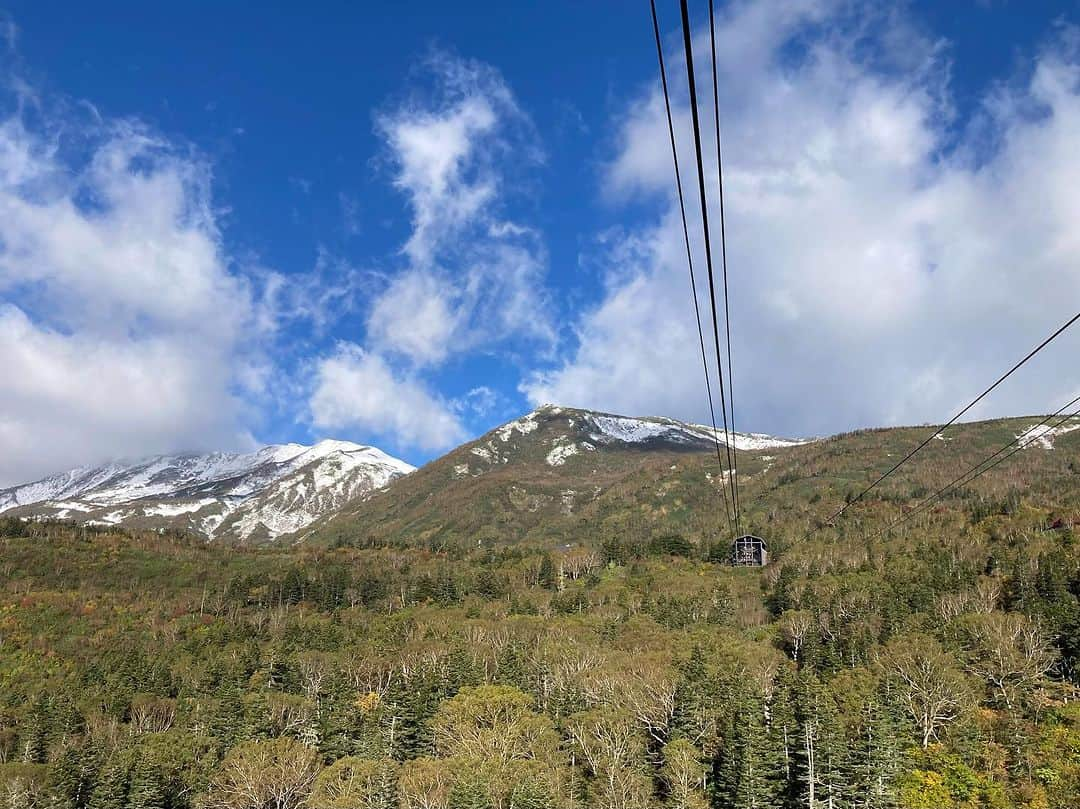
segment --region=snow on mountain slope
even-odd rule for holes
[[[593,430],[592,437],[602,443],[618,442],[627,443],[642,443],[657,440],[678,444],[694,445],[702,441],[713,442],[713,429],[708,426],[681,422],[663,417],[637,418],[579,411],[580,416]],[[744,451],[756,451],[764,449],[795,446],[807,443],[813,439],[800,439],[780,438],[761,433],[744,433],[730,432],[726,438],[722,429],[715,432],[722,444],[729,441],[734,448]],[[562,410],[549,406],[544,406],[549,410]]]
[[[1034,425],[1019,433],[1015,437],[1020,440],[1020,445],[1025,448],[1037,447],[1049,450],[1054,449],[1054,440],[1059,436],[1080,429],[1080,420],[1073,418],[1066,423],[1057,421],[1054,425],[1046,424]]]
[[[626,444],[663,443],[691,447],[699,445],[703,442],[710,444],[714,442],[714,430],[708,426],[682,422],[662,417],[647,417],[637,418],[583,411],[567,411],[576,414],[576,418],[567,418],[570,426],[580,423],[594,441],[600,444],[622,443]],[[731,432],[726,436],[720,428],[715,434],[722,444],[728,442],[736,449],[743,451],[757,451],[765,449],[797,446],[814,440],[780,438],[761,433],[743,433]],[[518,421],[535,420],[537,414],[543,412],[561,414],[563,409],[547,405]]]
[[[222,530],[231,531],[245,540],[264,533],[271,538],[296,531],[310,524],[320,517],[333,512],[349,501],[382,488],[398,477],[413,471],[413,467],[372,447],[349,448],[346,442],[334,442],[342,445],[330,452],[320,445],[299,457],[304,463],[290,473],[278,479],[259,496],[244,502],[223,522]]]
[[[187,530],[211,538],[227,538],[243,541],[272,539],[303,527],[353,498],[365,495],[414,470],[412,466],[374,448],[343,441],[325,440],[311,447],[298,444],[271,445],[251,453],[215,453],[199,455],[158,456],[133,463],[113,463],[97,468],[78,469],[29,484],[0,490],[0,512],[9,511],[20,516],[74,519],[83,522]]]
[[[545,425],[543,441],[548,448],[545,459],[548,466],[563,466],[574,456],[592,452],[602,447],[637,447],[645,449],[709,450],[715,445],[712,427],[687,423],[663,417],[629,417],[584,410],[545,405],[494,430],[467,449],[475,459],[490,467],[508,463],[515,455],[515,442],[534,440],[541,425]],[[780,438],[758,433],[730,433],[728,439],[737,450],[752,452],[768,449],[792,447],[807,443],[813,439]],[[716,435],[722,443],[726,440],[723,431],[718,429]],[[471,474],[463,466],[460,474]],[[551,430],[554,424],[560,425],[553,434]]]
[[[747,433],[729,432],[731,446],[738,450],[751,452],[766,449],[783,448],[797,446],[813,442],[818,439],[808,438],[801,438],[797,439],[777,437],[762,433]],[[698,430],[711,438],[713,434],[713,427],[702,425],[692,425]],[[726,443],[723,428],[718,428],[716,433],[722,444]]]

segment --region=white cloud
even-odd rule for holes
[[[22,310],[12,305],[0,306],[0,364],[4,366],[3,405],[0,409],[0,445],[5,449],[0,474],[5,484],[26,481],[79,464],[115,457],[140,457],[157,451],[243,445],[249,443],[240,436],[234,421],[241,405],[229,392],[228,366],[223,357],[208,356],[206,349],[189,350],[181,341],[160,336],[136,341],[115,341],[82,332],[68,335],[35,325]]]
[[[4,390],[0,402],[0,486],[23,482],[76,466],[174,451],[231,449],[254,445],[250,432],[277,417],[305,417],[308,391],[301,370],[339,319],[356,313],[360,295],[373,289],[373,276],[320,248],[311,271],[286,273],[262,266],[258,256],[235,257],[222,237],[213,200],[211,165],[191,147],[168,140],[137,121],[103,119],[90,104],[42,97],[16,75],[3,77],[13,97],[15,113],[0,122],[0,366]],[[351,217],[353,199],[342,196],[343,212]]]
[[[412,233],[402,249],[408,263],[373,304],[367,323],[367,338],[381,353],[398,355],[417,365],[437,365],[449,357],[484,346],[487,350],[518,335],[549,343],[556,337],[543,284],[547,257],[539,237],[532,229],[506,219],[503,212],[507,202],[506,176],[539,159],[531,126],[500,75],[490,67],[437,53],[428,62],[437,84],[433,93],[415,97],[378,119],[378,130],[386,140],[395,174],[393,184],[407,196],[412,212]]]
[[[453,336],[459,327],[460,309],[452,304],[454,293],[445,289],[441,280],[424,271],[407,272],[396,278],[374,304],[368,320],[368,335],[376,342],[423,364],[435,364],[445,359],[450,350]]]
[[[314,391],[310,402],[314,425],[324,429],[358,429],[387,437],[402,445],[427,450],[447,449],[465,439],[466,431],[450,406],[429,392],[416,380],[397,377],[382,358],[350,343],[341,343],[333,354],[321,360],[316,369]]]
[[[452,402],[453,409],[459,413],[470,413],[480,418],[484,418],[488,416],[504,401],[502,396],[487,385],[482,385],[471,389],[463,396]]]
[[[315,264],[309,272],[283,273],[272,269],[252,267],[248,270],[259,278],[257,310],[260,329],[270,332],[291,323],[303,322],[310,326],[309,338],[321,338],[337,321],[355,315],[361,296],[369,293],[374,286],[372,273],[359,270],[348,261],[320,246],[316,251]],[[300,340],[301,345],[309,344],[311,340]]]
[[[167,145],[132,125],[120,124],[108,131],[87,165],[74,172],[14,118],[0,126],[0,289],[31,289],[48,318],[67,328],[129,334],[132,329],[163,330],[218,340],[230,340],[251,313],[245,282],[227,272],[209,200],[209,173],[204,163],[172,153]]]
[[[175,148],[134,123],[79,119],[67,114],[50,117],[36,108],[33,127],[18,113],[0,124],[0,294],[7,302],[0,310],[0,367],[4,368],[0,415],[0,485],[22,482],[80,464],[175,450],[243,446],[252,443],[243,426],[248,414],[238,391],[245,383],[239,372],[249,339],[261,333],[249,283],[230,270],[210,202],[210,169],[198,158]]]
[[[448,107],[433,111],[409,108],[380,120],[380,127],[398,163],[398,175],[394,184],[409,196],[413,209],[413,233],[405,247],[405,252],[415,264],[423,265],[429,263],[446,237],[474,220],[496,194],[495,178],[471,162],[475,159],[477,142],[492,135],[499,119],[487,86],[477,85],[467,91],[467,95],[453,100]],[[508,107],[507,112],[516,113],[516,108]]]
[[[776,1],[733,5],[719,33],[728,235],[732,292],[736,399],[740,426],[795,433],[824,433],[859,425],[941,420],[963,404],[1076,311],[1080,295],[1080,59],[1067,38],[1041,53],[1031,76],[990,93],[977,122],[957,134],[941,48],[898,18],[842,17],[840,3]],[[523,387],[529,398],[634,413],[660,413],[702,419],[704,391],[677,210],[671,202],[660,220],[613,254],[607,294],[578,321],[579,346],[562,366],[537,375]],[[673,179],[662,101],[652,89],[624,115],[606,190],[611,199],[672,192]],[[1003,388],[980,414],[1054,410],[1078,382],[1063,371],[1080,346],[1079,333],[1068,335]],[[676,98],[682,150],[690,139],[684,98]],[[704,259],[697,243],[696,263],[704,286]],[[854,24],[860,25],[860,45],[849,45]],[[691,172],[690,155],[681,151],[685,179]],[[696,201],[696,186],[690,181],[687,199]],[[711,154],[706,176],[716,178]]]

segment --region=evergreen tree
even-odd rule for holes
[[[536,778],[525,778],[514,785],[510,797],[510,805],[515,809],[550,809],[554,803],[546,786]]]
[[[67,747],[58,757],[52,766],[51,778],[54,791],[59,799],[59,806],[63,809],[88,809],[94,790],[98,763],[94,751],[86,741]]]
[[[434,598],[437,603],[444,606],[454,604],[460,601],[460,594],[456,583],[450,571],[447,567],[443,566],[438,571],[436,578],[434,590]]]
[[[394,681],[385,698],[386,708],[382,715],[385,734],[392,757],[400,761],[432,755],[434,751],[434,741],[429,722],[437,710],[442,699],[447,695],[443,685],[431,672],[423,671],[409,678],[399,678]]]
[[[799,698],[796,681],[797,676],[793,667],[784,667],[780,672],[769,710],[769,732],[771,747],[778,764],[777,775],[783,806],[788,807],[800,806],[800,787],[797,775],[796,749],[799,741],[799,731],[796,708]]]
[[[247,737],[245,730],[245,714],[241,689],[233,682],[224,682],[218,690],[215,704],[208,721],[210,735],[220,743],[222,753]]]
[[[556,584],[556,570],[550,554],[546,553],[542,557],[537,580],[539,585],[546,589],[554,589]]]
[[[50,729],[50,717],[49,702],[45,694],[39,694],[35,699],[27,716],[21,736],[22,756],[24,762],[36,764],[45,763],[48,757]]]
[[[477,573],[476,577],[474,590],[475,594],[487,600],[492,600],[500,598],[503,594],[505,589],[503,583],[495,572],[487,568],[483,568]]]
[[[813,675],[804,673],[800,678],[797,689],[796,716],[798,723],[798,736],[794,755],[800,791],[800,804],[808,807],[845,805],[844,795],[847,785],[844,775],[847,759],[844,739],[837,710],[829,692]]]
[[[860,713],[858,725],[858,736],[851,744],[848,762],[848,780],[851,785],[852,805],[855,809],[895,809],[896,803],[894,780],[900,768],[901,752],[898,742],[900,721],[892,715],[887,705],[875,697],[865,702]]]
[[[766,600],[766,604],[774,616],[778,616],[788,610],[798,608],[791,590],[797,581],[798,575],[795,569],[790,565],[784,565],[780,570],[772,590]]]
[[[700,745],[714,735],[713,725],[714,721],[712,705],[713,701],[706,672],[703,650],[696,644],[691,651],[690,656],[681,668],[680,677],[676,685],[671,723],[671,738],[686,738],[696,745]]]
[[[524,690],[527,689],[528,674],[527,669],[527,652],[519,642],[510,642],[499,651],[496,659],[497,667],[494,682],[518,687]]]
[[[491,798],[486,785],[477,774],[464,774],[456,781],[450,791],[447,805],[447,809],[493,809]]]
[[[121,756],[109,761],[99,774],[90,802],[90,809],[128,809],[128,793],[131,774],[131,763],[126,756]]]
[[[281,601],[286,604],[295,605],[304,600],[307,583],[306,577],[302,570],[296,567],[293,567],[288,570],[280,587]]]
[[[163,783],[163,779],[160,769],[143,755],[139,757],[132,771],[128,796],[128,809],[167,809],[166,791]]]
[[[484,679],[484,672],[480,667],[473,653],[461,643],[456,643],[450,650],[447,663],[447,679],[446,688],[452,694],[467,686],[475,686],[481,684]]]
[[[721,727],[720,747],[714,772],[714,794],[718,805],[732,809],[772,809],[781,805],[785,788],[781,758],[775,739],[765,721],[765,703],[761,696],[754,694],[746,687],[731,694]]]

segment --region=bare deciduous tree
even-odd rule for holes
[[[1053,666],[1056,660],[1051,644],[1038,625],[1021,614],[994,612],[971,617],[966,627],[969,641],[969,671],[985,680],[994,690],[1006,707],[1011,711],[1018,699],[1030,691]]]
[[[810,612],[801,610],[791,610],[784,613],[780,619],[780,632],[785,642],[790,649],[793,661],[798,662],[800,653],[810,632],[814,625],[814,618]]]
[[[645,749],[637,722],[629,713],[608,709],[587,712],[573,716],[567,724],[567,732],[577,751],[583,756],[589,769],[601,785],[603,805],[611,809],[643,809],[648,806],[651,795],[650,781],[644,772]]]
[[[933,638],[922,635],[914,635],[891,641],[880,658],[880,663],[897,684],[906,709],[921,733],[921,744],[924,749],[938,737],[938,732],[948,724],[958,718],[971,701],[971,695],[961,672],[954,667],[951,659]]]
[[[399,793],[401,798],[403,809],[446,809],[454,777],[451,762],[429,758],[419,758],[405,761],[401,766],[399,777]]]
[[[235,747],[225,757],[211,781],[204,806],[208,809],[298,809],[303,803],[320,768],[320,756],[316,750],[289,738],[279,738],[266,741],[253,741]]]

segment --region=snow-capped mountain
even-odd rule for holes
[[[414,467],[373,447],[326,439],[311,447],[298,444],[271,445],[251,453],[222,453],[158,456],[132,463],[116,462],[93,468],[80,468],[32,483],[0,490],[0,511],[20,516],[71,519],[94,524],[128,524],[138,527],[166,527],[190,531],[205,537],[249,541],[272,539],[297,530],[355,498],[364,496],[413,471]]]

